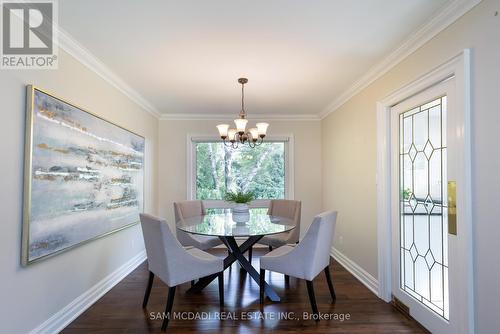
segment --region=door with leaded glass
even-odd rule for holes
[[[392,289],[394,297],[409,307],[411,315],[428,329],[436,333],[452,333],[465,332],[461,327],[460,304],[465,302],[462,276],[466,275],[458,257],[460,244],[456,239],[456,226],[457,218],[455,194],[457,190],[455,184],[458,162],[462,157],[456,144],[463,125],[455,113],[455,81],[453,77],[398,104],[391,109],[392,203],[392,244],[393,264]]]

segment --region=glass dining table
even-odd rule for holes
[[[283,217],[268,215],[264,209],[250,209],[249,215],[234,215],[228,210],[215,210],[211,209],[204,215],[194,216],[175,223],[178,229],[191,234],[206,236],[214,236],[219,238],[229,250],[228,255],[224,260],[224,270],[231,266],[236,260],[240,265],[252,278],[259,285],[259,273],[246,258],[243,254],[247,251],[264,236],[287,232],[295,228],[293,221],[287,218]],[[213,281],[218,275],[213,275],[201,278],[187,291],[194,292],[200,291]],[[269,299],[276,302],[281,301],[276,292],[271,288],[267,282],[264,282],[265,285],[264,290]],[[236,238],[247,238],[242,244],[238,245]]]

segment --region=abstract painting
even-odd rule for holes
[[[106,235],[137,223],[143,207],[144,161],[144,138],[30,85],[27,90],[27,112],[25,160],[24,213],[22,261],[24,265],[63,251],[98,237]]]

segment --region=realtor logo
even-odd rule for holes
[[[53,69],[57,68],[57,48],[55,44],[56,5],[55,1],[1,1],[2,32],[1,51],[1,69]]]

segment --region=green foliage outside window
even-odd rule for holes
[[[198,142],[196,146],[196,194],[198,199],[223,200],[227,192],[251,192],[258,199],[273,199],[284,198],[285,192],[285,142],[266,142],[255,148],[244,146],[234,149],[226,146],[220,142]]]

